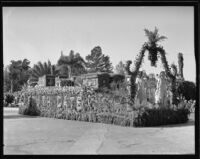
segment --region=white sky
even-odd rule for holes
[[[184,77],[188,80],[196,82],[196,66],[194,54],[194,22],[193,7],[3,7],[3,50],[4,66],[8,65],[11,60],[18,60],[26,58],[31,61],[31,66],[39,61],[45,62],[49,59],[54,64],[56,64],[62,49],[65,55],[68,55],[69,51],[73,50],[80,53],[83,58],[85,58],[95,46],[101,46],[103,53],[109,55],[114,67],[119,61],[134,60],[136,56],[139,52],[143,43],[147,40],[144,33],[144,27],[150,30],[154,30],[155,25],[159,29],[159,33],[168,37],[165,41],[161,42],[167,53],[167,59],[170,65],[173,61],[177,65],[177,53],[182,52],[184,56]],[[160,60],[157,68],[151,67],[150,63],[147,59],[147,52],[141,69],[145,69],[147,73],[157,73],[161,71],[162,67]]]

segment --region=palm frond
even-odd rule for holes
[[[168,38],[165,36],[161,36],[156,38],[156,42],[165,40],[166,39]]]
[[[39,75],[43,74],[42,73],[39,65],[38,64],[33,66],[35,67],[32,69],[36,70]]]
[[[149,31],[148,29],[144,29],[145,33],[145,36],[147,36],[149,43],[153,43],[156,44],[156,43],[165,39],[166,39],[168,38],[164,36],[160,36],[158,33],[158,29],[159,28],[155,27],[154,31]]]
[[[43,67],[44,65],[44,70],[46,71],[44,71],[46,75],[48,72],[48,66],[46,62],[44,62]]]
[[[41,74],[45,74],[43,73],[45,72],[43,64],[39,61],[38,63],[39,69],[40,67]]]

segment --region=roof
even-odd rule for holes
[[[118,75],[122,75],[120,74],[113,73],[101,72],[96,72],[94,73],[89,73],[80,75],[83,76],[95,76],[105,74],[107,74],[111,76]]]

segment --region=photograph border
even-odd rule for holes
[[[199,89],[200,91],[199,84],[200,77],[199,66],[199,44],[200,46],[199,36],[200,32],[199,31],[199,21],[200,15],[199,2],[197,1],[175,1],[175,2],[171,0],[172,1],[35,1],[37,2],[32,1],[28,2],[29,1],[2,1],[1,4],[1,20],[2,24],[1,35],[1,53],[2,51],[1,57],[2,61],[1,62],[1,67],[3,68],[4,67],[3,62],[3,11],[2,7],[63,7],[61,6],[66,7],[66,6],[71,7],[75,6],[80,7],[91,6],[100,6],[104,7],[109,6],[119,6],[123,7],[130,6],[182,6],[193,6],[194,8],[194,45],[196,65],[196,81],[197,89],[196,94],[197,96],[195,112],[195,154],[181,155],[133,155],[134,158],[166,158],[164,157],[171,158],[173,157],[178,158],[200,158],[199,149],[200,151],[199,142],[200,144],[199,133],[199,114],[200,116],[199,109]],[[31,158],[36,158],[41,157],[41,158],[45,157],[50,158],[58,158],[63,157],[61,158],[70,157],[82,157],[82,155],[72,156],[74,155],[34,155],[36,156],[28,155],[15,155],[17,156],[9,155],[3,155],[3,146],[2,146],[2,157],[11,158],[11,157],[16,158],[26,158],[24,157]],[[97,157],[101,157],[101,158],[105,156],[111,157],[131,157],[130,154],[126,154],[128,155],[95,155],[96,158]],[[3,127],[3,100],[1,100],[1,123],[2,129]],[[1,71],[1,85],[3,89],[3,69]],[[91,157],[93,158],[95,156],[86,155],[83,156],[87,158]],[[3,129],[2,130],[2,137],[1,135],[2,144],[3,145]],[[2,88],[1,99],[3,99],[3,90]]]

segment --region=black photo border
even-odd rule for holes
[[[199,134],[200,134],[199,129],[199,114],[200,116],[199,109],[199,93],[200,89],[199,84],[200,79],[199,64],[199,54],[200,56],[199,50],[200,42],[199,37],[200,33],[199,29],[200,9],[200,3],[196,0],[187,1],[177,0],[170,0],[166,1],[158,0],[149,1],[145,0],[141,1],[134,0],[136,1],[130,0],[122,1],[118,0],[112,1],[101,1],[99,0],[95,1],[89,0],[59,1],[55,1],[51,0],[47,1],[23,1],[25,0],[19,1],[7,1],[5,0],[0,2],[1,4],[1,61],[0,63],[1,67],[1,86],[2,90],[1,95],[1,105],[0,110],[1,108],[0,114],[2,130],[1,141],[1,158],[78,158],[82,157],[89,158],[102,158],[106,157],[111,158],[109,157],[120,158],[158,158],[200,158],[200,152],[199,154],[200,149],[199,145],[200,141]],[[193,6],[194,8],[194,45],[196,64],[196,72],[197,96],[195,112],[195,154],[179,155],[141,155],[128,155],[130,154],[124,155],[4,155],[3,152],[3,108],[3,66],[4,68],[3,61],[3,7],[54,7],[69,6],[69,7],[78,6],[100,6],[104,7],[109,6],[119,6],[123,7],[128,6]]]

